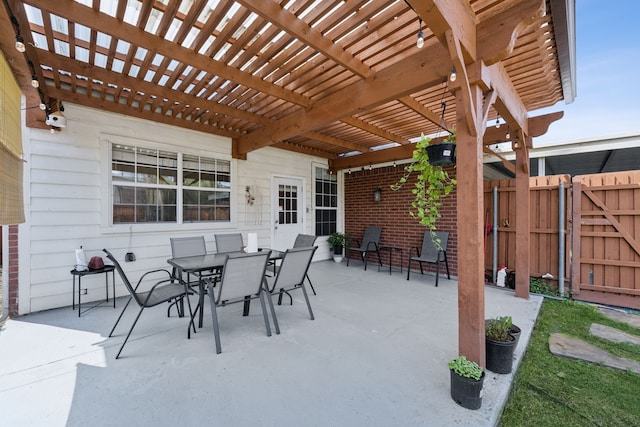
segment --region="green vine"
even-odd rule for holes
[[[444,198],[452,192],[457,182],[456,179],[450,177],[447,171],[441,166],[430,164],[426,148],[430,143],[431,139],[422,134],[412,155],[413,162],[405,167],[406,174],[396,183],[390,186],[392,190],[397,191],[405,184],[413,173],[417,173],[415,185],[411,191],[414,196],[409,213],[411,217],[418,219],[419,223],[429,229],[435,240],[436,222],[441,216],[440,211]],[[453,133],[443,142],[456,142],[455,133]],[[440,246],[438,241],[436,246]]]

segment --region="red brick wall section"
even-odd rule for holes
[[[425,227],[419,224],[418,220],[408,215],[413,197],[411,191],[415,182],[414,174],[400,190],[392,191],[389,186],[395,183],[405,174],[403,166],[389,166],[370,170],[366,168],[357,172],[345,173],[345,231],[361,241],[366,226],[382,226],[381,245],[403,248],[402,259],[394,253],[393,265],[399,267],[400,263],[405,270],[408,264],[409,249],[416,246],[421,248]],[[449,231],[447,254],[451,274],[457,276],[457,228],[456,212],[457,194],[455,189],[444,201],[441,211],[442,216],[437,223],[438,231]],[[374,202],[374,192],[378,188],[382,189],[381,202]],[[435,264],[422,264],[427,271],[435,271]],[[383,264],[388,265],[388,255],[383,254]],[[455,177],[455,169],[451,168],[448,173]],[[413,269],[419,269],[417,263],[412,263]],[[440,274],[446,273],[443,265]],[[370,260],[376,260],[375,254]],[[352,252],[351,256],[358,256]]]
[[[8,249],[9,253],[8,260],[8,265],[6,269],[4,269],[3,274],[8,274],[8,299],[9,317],[17,317],[19,313],[18,306],[18,275],[19,271],[18,252],[18,225],[10,225],[8,228]]]

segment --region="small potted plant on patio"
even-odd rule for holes
[[[333,248],[334,253],[333,258],[335,262],[340,263],[343,257],[343,249],[347,243],[347,238],[346,234],[338,232],[333,232],[335,233],[330,234],[327,240],[330,247]]]
[[[430,229],[435,246],[440,248],[440,243],[435,235],[436,227],[436,221],[442,216],[439,210],[443,203],[443,199],[451,193],[457,183],[456,179],[449,176],[448,172],[443,168],[442,163],[434,165],[430,163],[427,149],[430,145],[431,139],[423,135],[418,142],[412,156],[413,162],[405,167],[406,174],[396,183],[390,186],[392,190],[397,191],[407,182],[412,173],[417,172],[416,182],[412,191],[414,198],[411,204],[410,216],[418,219],[419,223]],[[451,133],[447,139],[449,143],[455,143],[455,133]]]
[[[450,372],[451,386],[451,398],[458,404],[465,408],[474,410],[480,408],[482,399],[482,390],[485,374],[482,368],[475,362],[469,360],[464,356],[459,356],[448,363]]]
[[[512,368],[513,355],[516,343],[516,339],[510,333],[512,326],[512,318],[509,316],[502,316],[485,322],[486,361],[488,370],[501,374],[507,374],[511,372]]]

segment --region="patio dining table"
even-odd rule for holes
[[[203,308],[205,289],[205,282],[200,273],[212,270],[221,270],[224,264],[227,255],[239,254],[242,252],[233,252],[231,253],[209,253],[201,255],[173,258],[168,259],[167,262],[176,269],[177,277],[179,281],[187,286],[187,284],[183,279],[183,274],[195,274],[199,276],[198,284],[199,300],[197,309],[199,317],[198,325],[201,329],[203,324]],[[283,251],[262,248],[258,248],[259,251],[271,251],[269,259],[269,262],[274,262],[284,257]],[[245,299],[243,316],[248,315],[249,310],[250,298]]]

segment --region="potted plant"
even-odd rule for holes
[[[480,409],[482,398],[482,390],[485,374],[482,368],[475,362],[469,360],[464,356],[459,356],[448,363],[450,372],[451,386],[451,398],[458,404],[468,409]]]
[[[347,236],[344,234],[339,232],[335,232],[330,234],[327,240],[330,247],[333,248],[334,253],[333,258],[335,262],[340,263],[343,257],[343,249],[347,242]]]
[[[443,203],[443,199],[453,191],[457,182],[455,178],[450,177],[448,173],[441,164],[430,164],[427,150],[432,140],[423,134],[418,142],[412,156],[413,162],[405,168],[406,174],[396,183],[390,186],[392,190],[397,191],[407,182],[412,173],[417,172],[416,182],[412,191],[414,198],[411,204],[410,216],[418,219],[419,223],[430,229],[435,246],[440,248],[440,243],[435,235],[436,227],[436,222],[441,216],[439,209]],[[455,132],[448,137],[448,143],[455,143]]]
[[[452,132],[440,143],[427,145],[426,149],[429,159],[430,164],[440,166],[450,165],[455,163],[456,137],[454,132]]]
[[[512,318],[509,316],[502,316],[485,322],[486,361],[487,369],[495,373],[506,374],[510,373],[512,369],[513,353],[515,348],[516,340],[510,333],[512,325]]]

